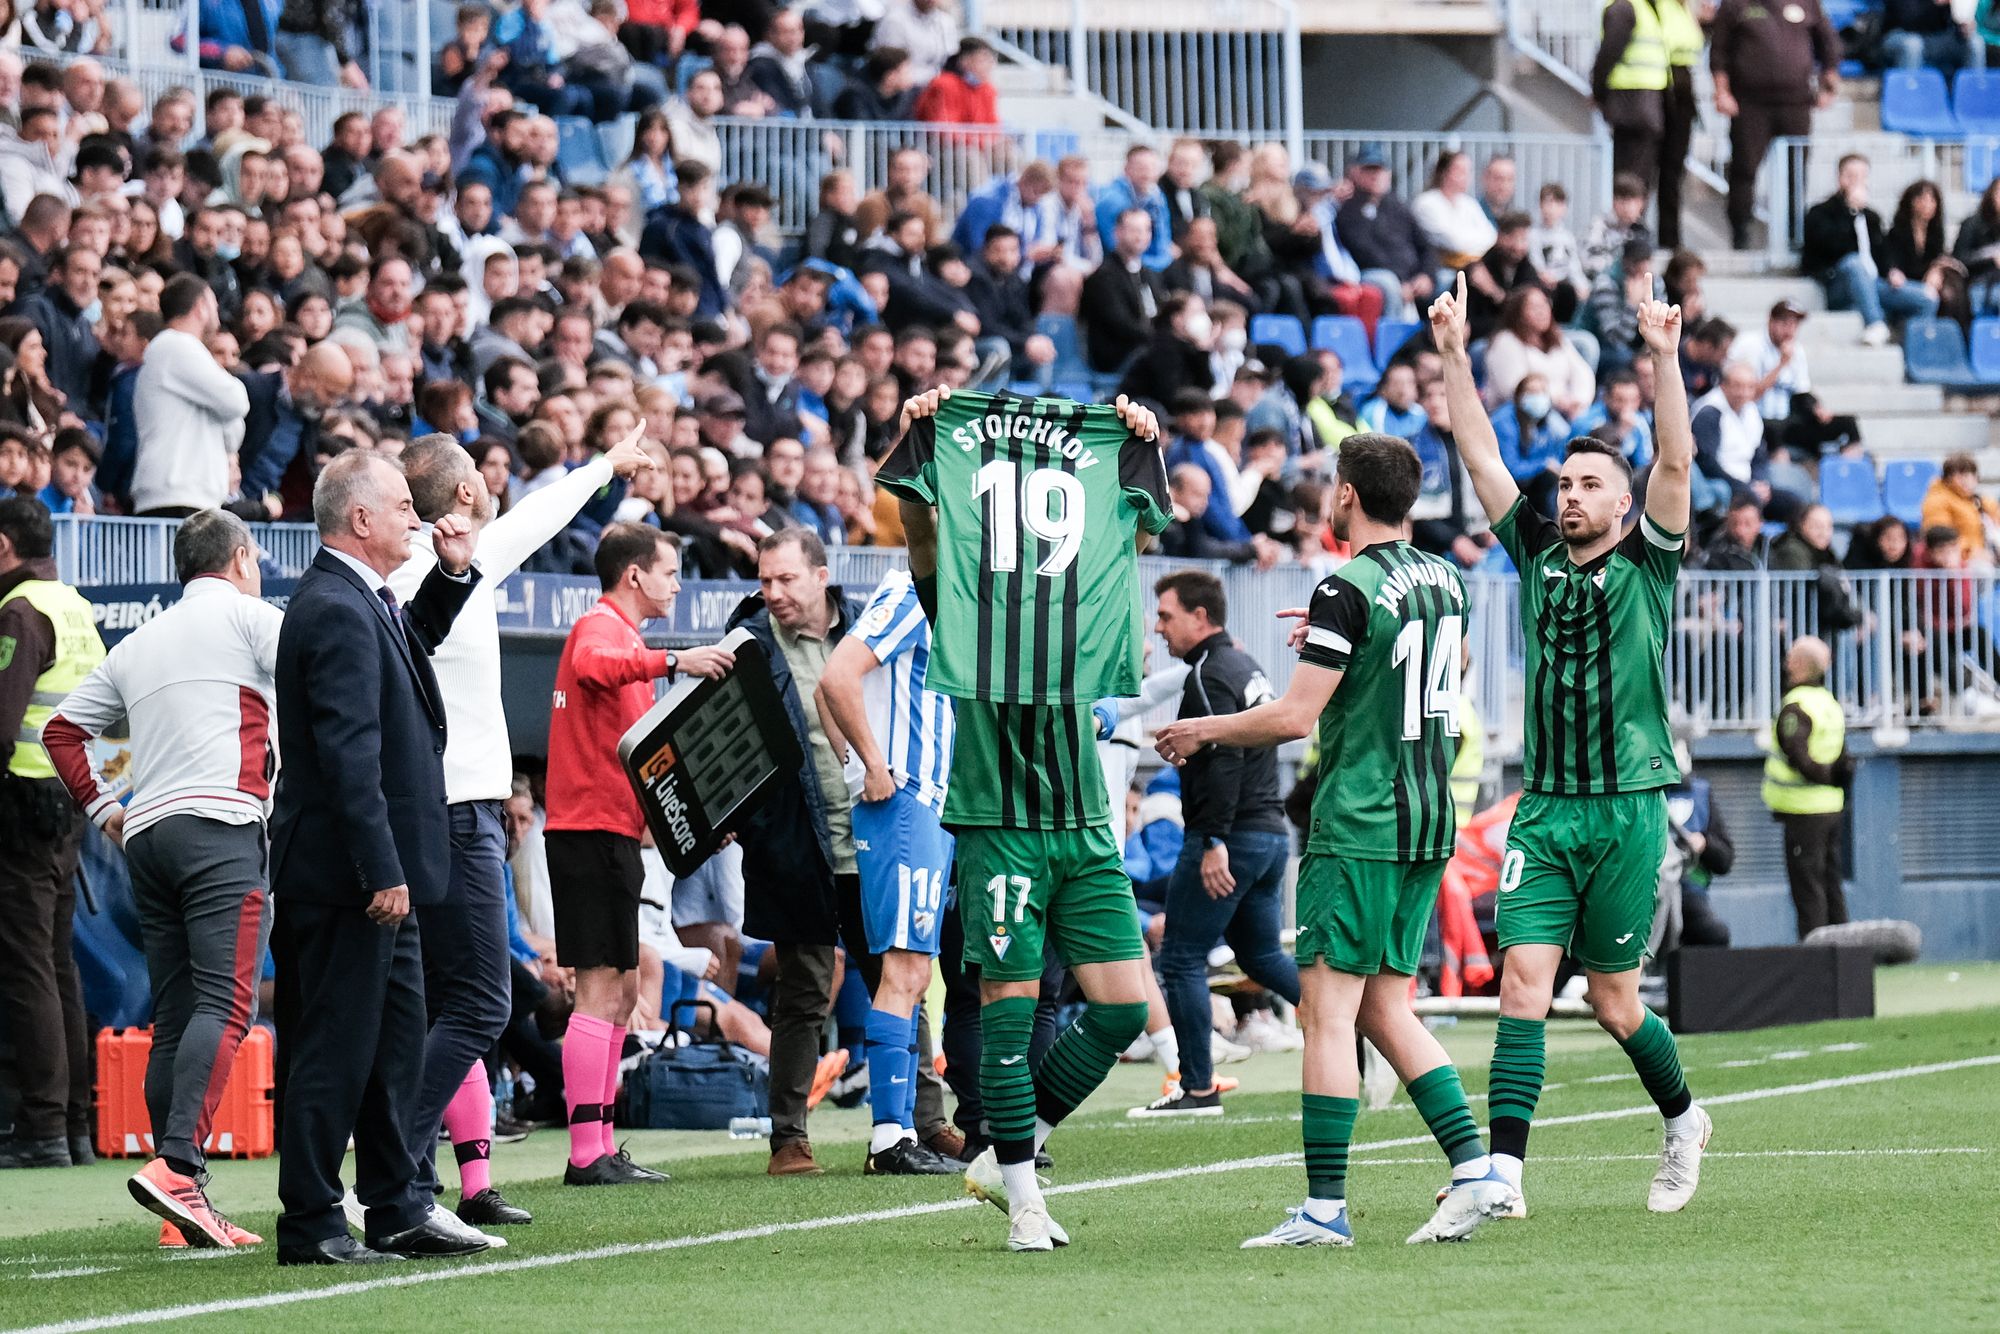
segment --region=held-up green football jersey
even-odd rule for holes
[[[1043,831],[1080,829],[1109,824],[1110,812],[1091,705],[1015,705],[963,699],[957,703],[952,769],[942,819],[947,828],[977,827]]]
[[[1138,529],[1161,532],[1172,520],[1160,447],[1131,435],[1112,408],[960,391],[943,401],[936,417],[917,421],[881,466],[876,481],[903,498],[936,507],[938,518],[937,621],[926,683],[931,690],[961,698],[1013,704],[1073,704],[1138,694],[1143,623],[1134,538]]]
[[[1319,585],[1311,599],[1307,634],[1299,661],[1344,674],[1319,720],[1319,781],[1312,807],[1307,851],[1373,861],[1421,862],[1449,858],[1455,843],[1455,810],[1448,778],[1459,746],[1459,690],[1467,591],[1456,567],[1401,540],[1366,547]]]
[[[1526,643],[1524,785],[1527,792],[1554,795],[1593,795],[1635,792],[1672,786],[1679,781],[1669,722],[1664,657],[1673,608],[1673,588],[1685,550],[1685,535],[1665,532],[1645,514],[1618,545],[1586,566],[1572,564],[1558,528],[1521,499],[1492,530],[1520,571],[1520,613]]]

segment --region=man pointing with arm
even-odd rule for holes
[[[1666,1140],[1647,1204],[1655,1212],[1676,1212],[1692,1198],[1712,1123],[1688,1092],[1671,1032],[1639,999],[1638,987],[1668,828],[1664,791],[1679,780],[1668,721],[1664,655],[1675,581],[1685,552],[1693,442],[1678,360],[1680,308],[1650,301],[1641,305],[1638,325],[1656,371],[1657,450],[1644,513],[1628,534],[1620,526],[1631,505],[1631,469],[1616,449],[1586,437],[1572,442],[1559,475],[1555,524],[1526,505],[1504,466],[1488,417],[1480,408],[1468,358],[1462,280],[1456,293],[1439,298],[1430,315],[1463,460],[1497,537],[1520,571],[1521,620],[1527,647],[1523,796],[1510,832],[1499,883],[1497,932],[1505,963],[1489,1105],[1494,1162],[1517,1188],[1545,1066],[1544,1026],[1561,957],[1572,952],[1587,970],[1587,998],[1599,1022],[1622,1045],[1666,1120]]]

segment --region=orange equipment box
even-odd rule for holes
[[[145,1072],[152,1044],[151,1028],[103,1029],[97,1037],[97,1117],[96,1152],[107,1157],[149,1157],[155,1149],[144,1093]],[[273,1039],[269,1028],[252,1026],[238,1051],[204,1150],[213,1157],[262,1158],[275,1152],[273,1092],[274,1079]]]

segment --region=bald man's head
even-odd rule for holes
[[[1830,670],[1831,659],[1829,647],[1823,640],[1812,636],[1803,636],[1792,644],[1785,654],[1785,679],[1789,686],[1822,684]]]
[[[311,347],[288,374],[287,383],[295,407],[308,416],[315,416],[328,410],[345,399],[351,393],[355,378],[355,366],[344,347],[328,342],[322,342]]]

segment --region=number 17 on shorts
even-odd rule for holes
[[[855,802],[851,813],[867,946],[873,954],[893,948],[936,956],[954,849],[953,839],[942,827],[938,815],[906,789],[900,788],[883,802]]]

